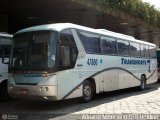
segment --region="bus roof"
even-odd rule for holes
[[[133,37],[128,35],[123,35],[125,34],[118,33],[103,29],[96,29],[83,26],[70,23],[57,23],[53,24],[50,24],[42,25],[31,27],[18,31],[16,34],[24,32],[27,32],[41,30],[52,30],[60,32],[61,31],[65,29],[70,28],[78,29],[86,31],[100,34],[109,36],[114,37],[121,39],[128,40],[128,41],[137,42],[143,44],[147,44],[152,46],[156,46],[156,45],[151,43],[139,40],[137,40]]]
[[[14,35],[10,34],[4,32],[0,32],[0,38],[1,36],[4,37],[14,37],[12,36]]]

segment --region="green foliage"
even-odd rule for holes
[[[111,9],[115,11],[117,11],[121,10],[127,12],[128,12],[136,17],[140,18],[141,19],[145,22],[151,25],[160,29],[160,11],[156,10],[154,7],[147,3],[144,3],[140,0],[85,0],[83,1],[91,2],[93,4],[97,5],[103,9]]]

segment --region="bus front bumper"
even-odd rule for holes
[[[57,95],[57,86],[36,86],[22,85],[24,86],[20,85],[21,86],[17,85],[9,85],[8,87],[8,91],[9,95],[13,98],[25,99],[36,100],[48,100],[46,101],[54,100],[58,100]]]

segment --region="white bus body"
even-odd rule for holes
[[[12,37],[14,36],[6,33],[0,33],[0,99],[1,99],[6,96],[7,92],[7,88],[8,72],[8,66],[9,60],[10,50],[12,42]]]
[[[158,82],[160,82],[160,49],[157,49],[157,72],[158,78]]]
[[[157,66],[156,54],[155,49],[156,49],[156,45],[143,41],[137,40],[133,37],[101,29],[94,29],[82,26],[69,23],[56,23],[58,24],[53,24],[37,26],[21,30],[15,34],[14,48],[12,52],[10,64],[9,82],[8,86],[9,93],[12,97],[19,98],[39,99],[52,100],[61,100],[70,98],[81,97],[81,95],[86,102],[92,99],[93,93],[97,93],[117,90],[131,87],[140,86],[143,90],[146,84],[155,83],[157,79],[156,65]],[[21,56],[16,55],[16,53],[21,54]]]

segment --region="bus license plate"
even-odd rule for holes
[[[20,89],[20,94],[23,95],[27,95],[28,94],[28,90],[26,89]]]

